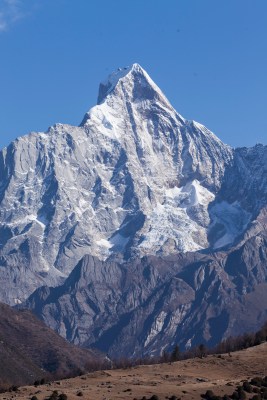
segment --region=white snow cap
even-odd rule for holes
[[[100,83],[97,103],[99,104],[103,102],[110,93],[112,93],[115,88],[121,80],[132,80],[132,81],[136,80],[140,82],[142,81],[143,88],[151,88],[156,92],[163,98],[165,102],[169,102],[168,101],[157,85],[153,81],[147,73],[138,63],[135,63],[130,66],[117,68],[118,69],[110,74],[105,80]]]
[[[138,72],[145,73],[145,72],[139,64],[135,63],[133,65],[124,67],[120,67],[115,71],[110,74],[106,79],[101,82],[101,84],[105,86],[112,85],[112,87],[115,87],[119,80],[125,76],[130,72]]]
[[[146,74],[147,75],[146,73],[139,64],[135,63],[133,65],[124,67],[120,67],[115,71],[110,74],[107,78],[100,83],[99,89],[99,93],[97,103],[100,104],[105,98],[109,93],[111,93],[118,83],[120,79],[124,78],[127,75],[131,72],[138,72],[142,74]]]

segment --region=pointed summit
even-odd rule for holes
[[[138,74],[142,75],[146,74],[147,75],[146,73],[139,64],[135,63],[133,65],[124,67],[120,67],[115,71],[114,71],[104,80],[100,83],[97,103],[100,104],[107,96],[109,94],[112,92],[121,79],[125,78],[128,74]]]
[[[178,116],[178,113],[173,108],[164,94],[143,68],[139,64],[135,63],[133,65],[119,68],[108,76],[105,80],[100,83],[97,105],[88,111],[85,115],[80,125],[81,126],[85,126],[93,118],[99,119],[99,115],[108,111],[104,108],[107,107],[114,110],[119,118],[127,112],[128,113],[133,104],[146,108],[147,109],[148,105],[153,108],[155,106],[161,109],[167,109]],[[183,119],[179,114],[179,118]]]
[[[126,67],[119,68],[108,76],[106,80],[105,80],[100,83],[97,104],[100,104],[105,101],[110,94],[114,94],[120,97],[125,96],[132,101],[137,100],[152,100],[158,98],[164,99],[164,103],[168,101],[157,85],[153,81],[149,76],[145,70],[138,64],[134,63],[133,65]]]

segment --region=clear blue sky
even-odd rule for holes
[[[204,124],[225,142],[233,146],[250,146],[258,142],[266,144],[267,130],[267,0],[20,0],[0,0],[0,149],[15,138],[33,130],[46,131],[49,126],[57,122],[67,123],[76,125],[80,123],[85,112],[96,103],[99,82],[119,66],[127,66],[137,61],[161,88],[173,105],[185,118],[192,119]]]

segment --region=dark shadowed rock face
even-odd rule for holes
[[[164,349],[170,349],[177,342],[183,349],[203,342],[211,346],[226,337],[257,329],[267,318],[267,267],[266,234],[262,233],[227,252],[219,252],[214,255],[206,255],[198,253],[191,253],[165,258],[147,257],[140,260],[121,264],[115,261],[100,261],[90,256],[86,256],[79,262],[63,285],[56,288],[39,288],[28,300],[27,305],[50,326],[70,341],[87,346],[94,346],[114,357],[126,355],[136,357],[147,354],[158,354]]]
[[[214,248],[219,248],[225,246],[231,246],[241,238],[240,234],[255,230],[256,225],[258,229],[265,229],[265,210],[267,202],[267,146],[257,145],[252,148],[242,148],[234,150],[234,157],[225,170],[225,172],[221,187],[216,196],[213,202],[209,203],[209,214],[211,219],[211,223],[209,227],[209,239],[210,245]]]
[[[7,388],[13,385],[21,385],[32,384],[37,380],[44,378],[51,380],[52,379],[76,374],[87,369],[91,363],[99,362],[103,362],[103,357],[94,353],[91,351],[79,348],[70,344],[33,315],[29,310],[14,310],[10,306],[0,303],[0,389]]]

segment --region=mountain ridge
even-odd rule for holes
[[[35,381],[55,379],[77,374],[90,368],[90,363],[103,363],[104,357],[98,353],[76,347],[70,344],[33,315],[29,310],[16,310],[7,305],[0,303],[0,354],[1,358],[0,375],[0,389],[8,388],[14,385],[33,384]]]
[[[207,228],[209,224],[208,205],[219,187],[226,166],[232,160],[232,150],[226,146],[202,125],[184,120],[172,107],[160,90],[141,67],[136,65],[118,80],[101,103],[90,110],[81,127],[59,124],[54,125],[45,133],[32,133],[18,139],[0,153],[0,235],[1,239],[0,260],[0,279],[6,281],[7,288],[0,299],[11,304],[22,302],[34,289],[43,284],[54,285],[61,283],[84,254],[92,254],[102,259],[108,258],[112,253],[117,253],[126,258],[136,255],[177,253],[181,251],[196,250],[208,247]],[[22,277],[22,286],[13,288],[16,275]],[[25,279],[21,276],[18,264],[26,271]]]
[[[234,336],[260,328],[267,317],[266,303],[267,255],[266,247],[267,241],[266,232],[262,232],[245,240],[240,244],[227,252],[218,252],[214,254],[188,253],[166,257],[145,257],[139,260],[122,263],[116,260],[103,262],[91,256],[86,256],[79,262],[63,285],[56,288],[40,288],[27,299],[26,306],[32,310],[50,326],[71,342],[97,348],[112,357],[158,355],[164,350],[170,351],[177,342],[182,350],[203,343],[211,347],[230,336]],[[64,325],[74,327],[68,331],[64,330]]]
[[[178,114],[146,72],[138,64],[116,71],[100,87],[97,105],[88,111],[79,127],[61,124],[54,125],[45,133],[32,133],[18,139],[0,153],[0,279],[3,288],[0,294],[0,299],[10,304],[25,303],[52,327],[69,340],[84,345],[93,345],[114,354],[123,350],[125,354],[155,353],[176,340],[184,347],[202,341],[210,345],[236,330],[241,333],[266,318],[266,308],[259,299],[265,299],[266,261],[267,146],[257,145],[252,148],[231,149],[204,126],[194,121],[188,121]],[[244,303],[250,316],[246,323]],[[239,325],[235,320],[239,312],[242,316]],[[114,339],[107,342],[108,334]],[[136,337],[130,340],[133,331]]]

